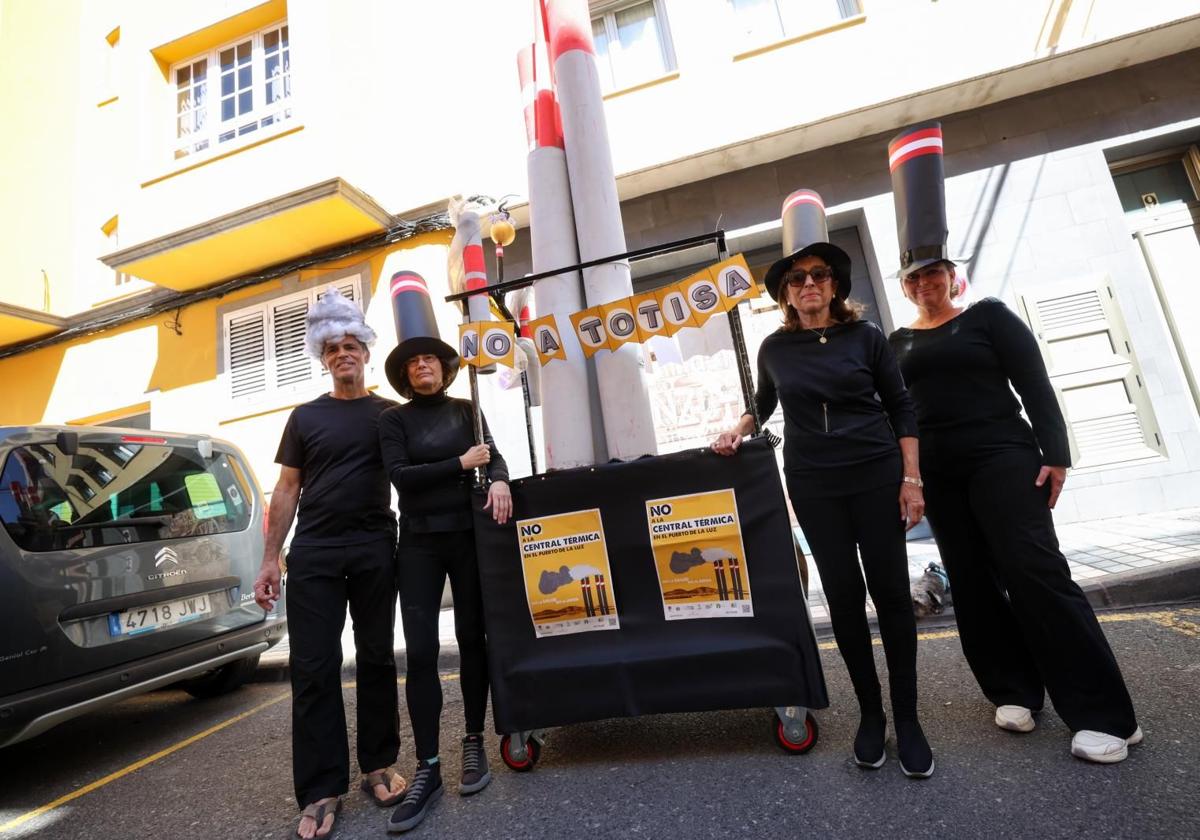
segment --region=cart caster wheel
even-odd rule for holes
[[[512,736],[507,734],[501,738],[500,747],[500,754],[503,761],[510,769],[516,772],[527,772],[532,770],[540,757],[540,745],[536,739],[531,737],[525,742],[525,749],[523,758],[519,760],[512,755]]]
[[[772,730],[776,743],[784,752],[795,755],[807,753],[814,747],[818,740],[819,730],[816,720],[812,713],[808,712],[805,718],[804,736],[798,741],[791,740],[786,733],[783,722],[777,716],[772,719]]]

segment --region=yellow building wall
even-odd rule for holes
[[[3,263],[0,272],[0,302],[60,315],[74,311],[74,227],[82,174],[77,170],[82,64],[80,50],[81,0],[6,0],[0,3],[0,241]]]

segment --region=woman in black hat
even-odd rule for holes
[[[910,400],[885,338],[875,325],[860,318],[861,306],[847,299],[850,288],[850,259],[843,250],[825,241],[815,241],[771,265],[764,283],[785,314],[783,326],[764,340],[759,351],[756,407],[764,420],[782,403],[784,414],[784,472],[791,504],[817,563],[838,647],[849,671],[862,714],[854,744],[854,759],[861,767],[878,768],[884,763],[886,722],[865,608],[867,590],[875,605],[888,666],[893,721],[901,770],[911,778],[932,776],[934,759],[917,716],[916,633],[911,603],[904,532],[920,520],[924,505],[917,462],[916,425]],[[754,424],[749,413],[712,445],[717,453],[732,455]],[[820,237],[825,240],[823,211],[818,198],[799,202],[820,208]],[[785,202],[785,226],[790,209]]]
[[[1047,691],[1059,715],[1073,731],[1072,754],[1099,763],[1120,762],[1142,737],[1120,669],[1084,594],[1073,581],[1056,537],[1051,513],[1063,486],[1070,457],[1066,426],[1034,335],[1021,319],[996,298],[986,298],[965,309],[957,305],[955,263],[947,258],[941,126],[931,122],[902,132],[889,146],[900,236],[902,290],[919,312],[911,327],[896,330],[889,338],[916,406],[932,529],[949,576],[963,653],[986,697],[996,706],[994,721],[1002,730],[1031,732]]]
[[[438,753],[442,694],[438,670],[440,604],[447,575],[453,592],[456,637],[460,653],[460,679],[466,725],[459,792],[465,796],[481,791],[491,780],[482,736],[489,686],[480,582],[474,541],[471,493],[475,469],[485,466],[489,483],[485,507],[500,524],[506,522],[513,511],[506,465],[483,422],[484,441],[476,444],[472,403],[446,395],[460,365],[457,352],[438,338],[427,291],[418,275],[403,273],[392,279],[392,293],[400,343],[388,356],[385,367],[388,382],[409,402],[385,411],[380,418],[380,441],[384,465],[399,495],[400,516],[397,577],[407,656],[406,696],[419,764],[406,796],[389,819],[388,832],[404,832],[417,826],[443,791]]]

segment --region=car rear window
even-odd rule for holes
[[[168,444],[160,439],[142,438],[99,441],[81,440],[76,454],[69,456],[60,451],[53,441],[18,446],[7,454],[0,477],[0,519],[15,542],[26,551],[51,551],[169,539],[244,530],[250,524],[250,494],[244,478],[245,470],[230,454],[217,451],[211,460],[204,459],[194,446]]]

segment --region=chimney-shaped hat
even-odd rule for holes
[[[944,261],[953,264],[947,249],[948,228],[946,218],[943,159],[943,140],[940,122],[930,121],[905,129],[889,143],[888,150],[900,252],[900,273],[902,277],[925,266]]]
[[[391,277],[390,292],[398,344],[389,354],[385,363],[385,373],[392,386],[401,396],[411,399],[413,395],[406,368],[408,360],[417,355],[435,354],[442,362],[444,380],[443,387],[448,388],[459,370],[460,360],[456,350],[440,339],[427,284],[420,274],[410,271],[398,271]]]
[[[840,248],[829,242],[824,203],[819,194],[810,189],[798,189],[786,198],[781,208],[783,257],[770,266],[763,281],[772,299],[778,300],[783,276],[796,260],[808,256],[817,256],[833,269],[837,285],[836,296],[845,300],[851,289],[851,262],[849,256]]]

